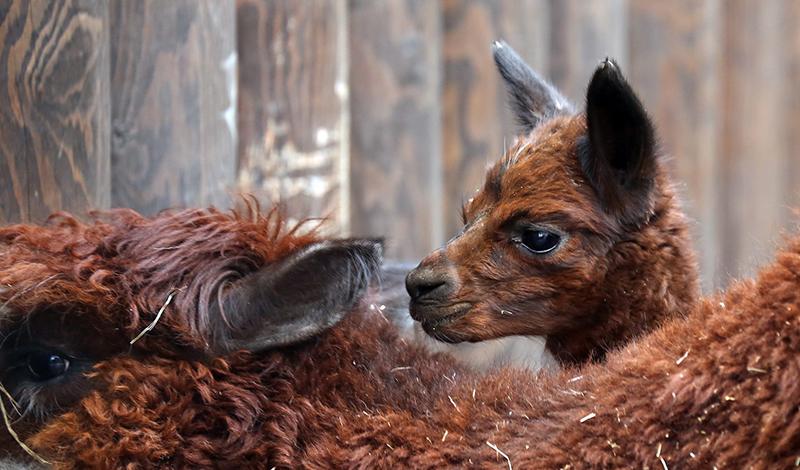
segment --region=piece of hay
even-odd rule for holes
[[[174,289],[168,296],[165,302],[159,310],[154,320],[146,327],[135,337],[131,340],[129,344],[132,345],[154,328],[160,319],[163,313],[167,307],[171,302],[176,292]]]
[[[45,465],[50,465],[50,463],[35,452],[22,441],[12,427],[3,399],[0,396],[0,413],[2,413],[3,419],[8,432],[23,450],[36,460]],[[4,386],[0,383],[0,390],[8,399],[17,413],[19,414],[19,410],[14,399]]]
[[[450,402],[454,407],[457,411],[460,411],[456,403],[453,398],[449,395],[448,394],[448,398]]]
[[[507,460],[509,470],[513,470],[512,463],[512,462],[509,456],[498,448],[496,445],[486,440],[486,444]]]
[[[690,351],[690,349],[689,349],[679,358],[676,361],[676,365],[680,365],[688,356]]]

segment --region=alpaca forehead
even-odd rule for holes
[[[577,145],[585,130],[582,116],[553,118],[537,127],[526,136],[522,136],[504,155],[488,173],[485,189],[497,198],[506,197],[505,191],[521,184],[533,185],[541,187],[559,186],[560,181],[573,179],[579,167],[576,155]]]
[[[551,179],[543,184],[523,168],[508,175],[503,197],[495,201],[490,201],[485,198],[481,199],[482,208],[474,207],[473,213],[485,213],[492,222],[492,227],[508,222],[513,219],[522,218],[541,224],[552,224],[565,230],[574,229],[585,229],[595,232],[605,232],[606,216],[598,207],[591,188],[578,176],[572,176],[557,167],[560,176]]]

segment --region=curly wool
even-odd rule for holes
[[[686,467],[792,465],[800,448],[800,415],[798,310],[800,305],[800,238],[793,240],[755,282],[742,282],[720,297],[704,301],[686,318],[676,318],[622,350],[609,353],[606,362],[547,376],[504,369],[484,376],[464,370],[444,356],[432,356],[399,338],[391,322],[368,308],[358,309],[333,329],[304,343],[260,353],[239,352],[213,358],[206,354],[199,311],[219,293],[203,284],[253,272],[315,240],[278,224],[273,216],[252,218],[210,210],[167,213],[149,220],[127,211],[111,213],[88,225],[63,215],[46,227],[16,226],[0,229],[0,276],[3,329],[25,324],[36,333],[36,315],[60,305],[57,315],[65,321],[46,334],[92,347],[97,361],[85,375],[86,386],[75,400],[60,402],[39,420],[22,419],[14,427],[34,450],[60,468],[185,468],[214,467],[341,468],[474,466],[505,465],[504,452],[516,467],[656,466],[661,464]],[[152,317],[177,283],[183,289],[156,328],[129,349],[128,342]],[[1,436],[0,449],[19,458],[26,457],[8,435]]]

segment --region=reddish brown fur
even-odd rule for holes
[[[193,329],[204,290],[198,282],[218,279],[235,265],[239,276],[312,241],[279,231],[277,219],[243,217],[210,211],[188,211],[149,220],[129,212],[116,212],[88,226],[63,215],[50,227],[15,226],[0,230],[0,280],[5,334],[24,316],[35,337],[89,350],[98,360],[72,400],[46,410],[40,420],[23,420],[15,425],[39,453],[64,468],[124,466],[129,468],[221,466],[240,467],[376,467],[503,464],[487,440],[511,456],[516,467],[552,468],[568,462],[584,465],[657,466],[656,448],[670,464],[742,466],[761,462],[793,463],[800,448],[799,371],[800,239],[795,240],[762,275],[758,283],[741,283],[722,298],[705,302],[686,319],[674,319],[653,334],[608,358],[608,363],[546,377],[505,370],[484,377],[461,369],[442,357],[430,357],[399,339],[388,320],[358,311],[329,332],[308,343],[264,353],[234,353],[216,359],[194,358],[184,350],[203,344],[202,331]],[[149,319],[177,283],[185,288],[155,330],[129,350],[126,343]],[[31,312],[49,312],[66,321],[57,329]],[[7,435],[0,448],[23,456]],[[592,411],[598,416],[582,424],[578,420]],[[224,256],[217,239],[226,239]],[[196,234],[214,234],[212,238],[196,238]],[[71,308],[53,312],[53,305]]]
[[[163,357],[195,358],[204,362],[208,356],[208,313],[226,285],[314,241],[313,232],[298,233],[299,226],[287,227],[275,210],[263,215],[254,203],[241,213],[224,213],[214,210],[185,210],[148,219],[126,209],[98,215],[92,224],[84,224],[67,214],[56,214],[43,226],[18,225],[0,228],[0,318],[4,346],[13,350],[26,344],[28,334],[39,343],[69,352],[76,357],[88,358],[99,367],[86,378],[42,389],[37,393],[44,402],[33,407],[27,418],[16,425],[22,431],[39,428],[29,419],[67,409],[103,378],[116,383],[115,393],[124,390],[123,381],[138,369],[156,374],[159,379],[193,384],[187,390],[198,391],[205,400],[212,400],[194,380],[205,380],[209,369],[201,363],[177,363],[186,376],[174,369],[176,362]],[[156,329],[131,346],[127,343],[148,324],[173,291],[172,308],[180,315],[165,314]],[[130,405],[115,405],[101,412],[121,412],[134,421],[135,398]],[[170,399],[149,388],[139,399],[149,402]],[[128,358],[130,369],[114,367],[120,356]],[[3,449],[20,450],[7,434]],[[88,397],[89,409],[98,410],[96,397]],[[245,405],[255,407],[259,401],[250,394]],[[159,371],[147,362],[152,358],[158,365],[171,364]],[[151,434],[145,437],[159,440],[167,435]],[[236,404],[237,389],[228,394]],[[3,357],[3,368],[7,371],[9,358]],[[93,456],[113,460],[115,455]]]
[[[512,335],[547,335],[549,349],[563,363],[579,363],[602,354],[655,327],[666,318],[686,314],[699,294],[696,262],[690,246],[687,224],[664,170],[658,164],[649,216],[641,225],[627,226],[603,209],[594,190],[581,169],[577,155],[579,143],[586,132],[584,115],[556,117],[540,125],[509,150],[488,172],[484,186],[465,207],[465,231],[421,263],[440,263],[439,257],[455,271],[456,289],[447,302],[471,304],[469,313],[438,327],[438,336],[457,340],[478,341]],[[505,225],[521,217],[570,235],[567,243],[551,255],[534,259],[509,240]]]
[[[464,230],[410,271],[406,284],[411,297],[410,314],[430,336],[444,342],[476,342],[509,336],[546,337],[546,350],[562,364],[577,364],[602,358],[605,353],[658,326],[664,319],[687,314],[699,294],[696,262],[690,246],[687,227],[662,164],[653,123],[616,63],[608,58],[599,64],[587,86],[585,111],[578,114],[559,92],[535,73],[506,42],[493,43],[494,60],[509,92],[509,100],[524,133],[487,174],[485,184],[464,208]],[[545,353],[540,365],[550,361]]]
[[[435,467],[454,465],[485,467],[506,463],[487,443],[491,443],[510,456],[515,468],[736,468],[786,468],[796,466],[800,452],[800,237],[796,237],[755,280],[737,283],[726,294],[701,302],[687,318],[675,318],[653,333],[618,352],[610,354],[605,365],[596,364],[534,379],[528,374],[506,370],[481,378],[462,373],[447,384],[432,403],[423,397],[410,409],[399,408],[362,415],[354,414],[308,453],[304,464],[310,468]]]

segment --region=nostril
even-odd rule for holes
[[[410,272],[406,279],[406,288],[412,300],[429,299],[444,297],[448,293],[450,284],[446,275],[428,270],[423,270],[417,269]]]
[[[412,295],[412,297],[417,298],[426,296],[440,287],[446,284],[444,281],[436,282],[437,283],[419,285],[415,287],[415,294],[417,295]]]

